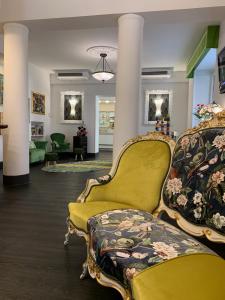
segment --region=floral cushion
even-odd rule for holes
[[[161,220],[153,217],[150,213],[138,210],[130,209],[124,210],[115,210],[100,214],[89,219],[88,224],[90,235],[90,252],[93,258],[104,273],[118,281],[124,286],[129,288],[131,279],[141,271],[154,265],[179,256],[197,253],[213,253],[213,252],[180,230]]]
[[[187,221],[196,225],[207,226],[217,231],[221,234],[225,234],[225,132],[224,128],[211,128],[192,135],[186,135],[179,140],[176,146],[173,157],[172,165],[169,177],[165,185],[163,198],[166,205],[170,208],[179,212]]]

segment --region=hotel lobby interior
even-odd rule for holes
[[[144,1],[60,0],[0,0],[0,300],[92,300],[104,299],[113,300],[204,300],[225,299],[225,160],[225,0],[210,0],[181,2],[176,0]]]

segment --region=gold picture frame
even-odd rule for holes
[[[36,114],[45,115],[45,95],[42,94],[37,92],[32,92],[32,113]]]

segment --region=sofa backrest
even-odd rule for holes
[[[93,187],[90,194],[87,197],[86,201],[111,201],[129,205],[135,208],[145,210],[151,213],[158,206],[161,196],[162,186],[169,170],[173,148],[175,145],[174,141],[167,137],[159,133],[151,133],[145,136],[141,136],[136,139],[129,141],[123,148],[119,157],[110,173],[112,179],[107,184]]]
[[[213,120],[200,123],[199,127],[189,130],[180,137],[175,148],[172,160],[172,165],[167,179],[164,185],[163,195],[160,210],[166,210],[170,217],[175,218],[179,226],[193,235],[199,236],[204,235],[210,240],[220,242],[225,242],[225,111],[216,115]]]

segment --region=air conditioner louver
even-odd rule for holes
[[[153,68],[144,68],[146,69],[142,69],[142,78],[146,79],[149,78],[170,78],[173,70],[172,68]]]
[[[88,70],[74,70],[66,71],[62,70],[60,71],[56,71],[57,77],[60,80],[72,80],[89,79],[90,75]]]

